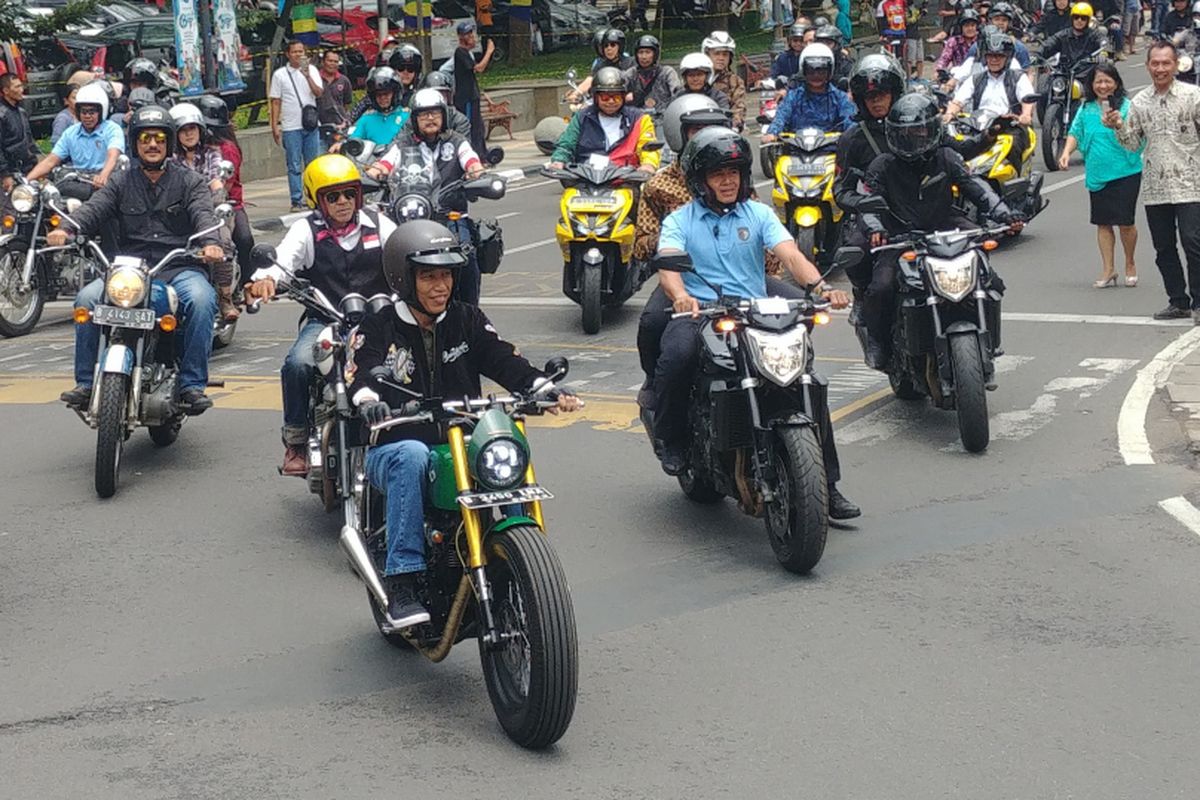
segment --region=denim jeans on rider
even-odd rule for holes
[[[319,155],[320,139],[318,130],[307,131],[300,129],[282,132],[281,140],[285,151],[290,200],[293,206],[302,205],[302,173],[308,164]]]
[[[307,440],[309,421],[309,388],[316,369],[313,347],[324,325],[320,321],[308,319],[304,323],[281,368],[281,382],[284,416],[283,440],[286,445],[301,445]]]
[[[467,263],[461,270],[455,282],[454,293],[454,298],[466,304],[478,306],[481,292],[481,275],[478,265],[478,261],[473,249],[472,222],[467,218],[449,221],[448,227],[458,236],[460,243],[469,248],[470,252]]]
[[[386,494],[387,532],[386,536],[388,551],[384,572],[386,577],[401,574],[424,571],[426,567],[424,529],[424,490],[430,450],[426,444],[415,440],[404,440],[371,447],[367,454],[366,471],[372,486]]]
[[[181,337],[177,349],[179,360],[179,373],[178,384],[181,391],[191,389],[205,390],[208,379],[208,362],[212,348],[213,326],[218,308],[215,290],[204,273],[190,269],[176,275],[169,282],[178,295],[179,303],[177,311],[179,326],[176,335]],[[75,378],[78,385],[91,387],[101,336],[100,326],[92,324],[75,325]],[[104,280],[98,278],[83,288],[75,298],[74,307],[91,309],[102,302],[104,294]],[[157,290],[152,298],[156,308],[165,308],[165,299],[158,297]]]

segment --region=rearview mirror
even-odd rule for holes
[[[232,218],[234,214],[234,210],[231,204],[227,203],[220,203],[214,210],[216,218],[222,223],[226,222]]]
[[[852,268],[861,262],[865,254],[862,248],[850,246],[838,247],[833,260],[833,268],[847,270]]]
[[[569,68],[566,74],[566,80],[572,82],[573,82],[577,79],[578,75],[577,71],[573,68]]]
[[[694,268],[689,255],[685,254],[677,254],[656,256],[652,259],[651,264],[652,269],[659,270],[664,270],[683,273],[686,272],[692,272]]]
[[[569,365],[568,361],[565,357],[557,356],[549,359],[545,364],[543,371],[549,376],[550,380],[556,382],[568,375]]]
[[[219,166],[219,174],[222,179],[227,179],[233,175],[235,169],[233,162],[226,159],[221,159]]]
[[[268,244],[260,243],[251,248],[250,259],[251,265],[257,268],[264,268],[274,265],[276,258],[276,251],[274,247]]]
[[[340,151],[344,155],[356,159],[361,156],[366,145],[362,139],[350,139],[343,144]]]
[[[499,165],[503,160],[506,152],[500,147],[494,147],[487,151],[485,159],[488,165],[493,167]]]

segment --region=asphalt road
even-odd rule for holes
[[[0,798],[340,798],[356,796],[599,798],[1133,798],[1194,797],[1200,774],[1192,755],[1200,717],[1194,666],[1200,662],[1200,539],[1158,508],[1159,501],[1195,489],[1177,425],[1160,399],[1122,421],[1121,406],[1156,357],[1191,326],[1151,323],[1147,316],[1165,303],[1147,236],[1139,247],[1140,288],[1095,291],[1098,261],[1078,167],[1050,177],[1051,208],[993,260],[1009,286],[999,389],[989,395],[994,443],[981,457],[962,452],[952,414],[889,399],[885,380],[865,369],[844,316],[817,333],[819,368],[830,377],[845,477],[841,488],[866,511],[854,527],[832,532],[824,559],[808,579],[796,579],[775,565],[761,523],[739,515],[731,501],[714,508],[691,505],[660,471],[635,420],[637,302],[608,318],[600,336],[584,337],[575,307],[561,303],[553,226],[557,187],[529,180],[497,204],[509,252],[499,275],[485,279],[486,311],[532,359],[566,354],[588,413],[531,431],[540,479],[558,498],[546,506],[550,530],[570,580],[580,629],[580,696],[573,727],[552,751],[532,755],[509,744],[491,714],[474,646],[464,643],[440,666],[389,648],[374,630],[365,595],[336,548],[337,525],[297,481],[280,478],[276,371],[294,330],[296,307],[276,306],[243,323],[232,348],[214,358],[213,372],[229,380],[213,411],[188,423],[175,447],[157,451],[140,432],[126,450],[122,488],[112,501],[98,502],[91,489],[94,435],[53,400],[69,381],[70,329],[51,323],[23,340],[0,342],[0,427],[5,431],[0,483]],[[1126,467],[1119,429],[1146,433],[1156,464]]]

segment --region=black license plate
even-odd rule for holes
[[[458,503],[469,510],[505,505],[553,499],[553,495],[542,487],[534,485],[519,487],[513,490],[459,495],[457,499]]]
[[[137,308],[129,309],[99,305],[93,308],[93,320],[95,324],[148,330],[153,329],[156,323],[156,315],[154,309]]]

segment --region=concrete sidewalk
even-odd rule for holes
[[[285,226],[284,219],[289,215],[290,203],[286,176],[244,183],[244,200],[248,216],[254,229],[261,231],[278,230]],[[537,148],[532,131],[515,132],[511,141],[500,132],[487,142],[490,147],[501,147],[506,155],[495,171],[512,181],[519,180],[537,172],[548,160]]]
[[[1177,415],[1181,420],[1186,437],[1189,451],[1194,454],[1200,454],[1200,349],[1196,349],[1173,367],[1164,387],[1173,409],[1183,413]]]

